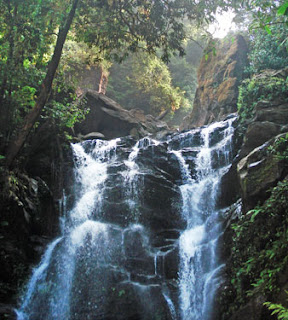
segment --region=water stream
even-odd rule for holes
[[[218,258],[217,251],[219,238],[222,232],[222,225],[216,209],[216,204],[221,178],[230,167],[234,118],[208,126],[172,136],[165,141],[157,141],[147,138],[142,139],[138,142],[125,138],[108,141],[94,140],[72,145],[75,165],[75,203],[61,218],[62,235],[48,246],[39,266],[35,268],[17,311],[18,320],[62,320],[99,319],[188,320],[213,320],[213,301],[215,293],[222,281],[221,272],[224,265]]]

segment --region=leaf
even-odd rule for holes
[[[285,3],[278,8],[277,13],[279,15],[287,15],[288,13],[288,1],[285,2]]]
[[[266,32],[271,35],[272,33],[272,32],[269,26],[267,24],[265,27]]]

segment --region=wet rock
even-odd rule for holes
[[[107,308],[107,316],[111,315],[111,319],[117,315],[115,319],[123,320],[130,319],[130,320],[137,319],[149,320],[153,319],[166,320],[172,320],[172,318],[166,301],[164,298],[159,285],[141,285],[137,283],[131,283],[124,283],[117,286],[115,291],[115,295],[110,298]]]
[[[98,139],[102,139],[106,137],[101,133],[97,132],[91,132],[85,135],[78,134],[78,137],[80,141],[85,140]]]
[[[255,108],[256,115],[254,121],[260,122],[264,122],[268,121],[279,125],[286,125],[288,120],[288,103],[279,102],[275,101],[273,102],[259,101]]]
[[[201,129],[198,128],[188,132],[184,132],[177,135],[173,136],[169,142],[169,146],[174,150],[181,150],[184,148],[189,147],[198,147],[201,145],[202,141],[201,133]]]
[[[5,304],[0,304],[0,318],[4,320],[16,320],[17,318],[17,316],[14,310],[13,306],[12,306]]]
[[[258,296],[258,297],[252,300],[242,308],[233,315],[229,320],[244,320],[242,319],[260,320],[271,319],[270,312],[266,309],[268,308],[263,309],[263,303],[267,301],[267,298],[264,296]]]
[[[166,279],[178,279],[179,266],[180,262],[179,250],[178,246],[175,246],[173,250],[171,250],[164,255],[163,257],[164,271],[164,275]]]

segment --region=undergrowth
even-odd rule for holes
[[[242,217],[238,223],[233,225],[234,232],[232,254],[232,275],[231,282],[235,292],[235,302],[233,306],[235,310],[248,301],[248,299],[260,293],[271,296],[279,291],[279,286],[278,282],[279,276],[284,271],[288,264],[288,181],[284,180],[274,187],[268,200],[261,206],[255,208],[244,215]]]

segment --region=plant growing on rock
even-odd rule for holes
[[[284,79],[280,77],[275,76],[271,76],[267,73],[264,72],[249,79],[244,80],[242,84],[239,89],[238,104],[237,102],[239,116],[239,120],[240,126],[246,127],[248,123],[252,120],[255,114],[255,108],[257,104],[261,101],[284,101],[288,101],[288,79]]]
[[[272,315],[277,315],[277,319],[280,320],[288,320],[288,308],[287,308],[280,304],[270,303],[272,302],[265,302],[264,305],[270,310],[272,310]],[[287,290],[286,293],[288,294]]]
[[[245,304],[249,298],[261,293],[273,298],[279,290],[279,276],[286,267],[288,263],[288,246],[287,241],[288,231],[288,219],[287,215],[288,207],[288,181],[284,180],[272,189],[271,196],[263,205],[259,206],[243,215],[239,221],[233,225],[234,232],[232,254],[232,272],[231,281],[235,294],[235,303],[233,307],[236,309]]]

